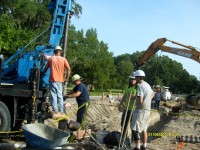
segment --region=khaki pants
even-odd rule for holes
[[[146,110],[136,110],[133,114],[132,116],[131,127],[132,130],[137,131],[140,133],[143,131],[147,131],[148,123],[148,122],[150,118],[150,111]]]

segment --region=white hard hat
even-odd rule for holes
[[[76,75],[73,75],[72,80],[73,83],[75,81],[80,79],[82,78],[77,74],[74,74]]]
[[[143,76],[144,78],[145,74],[144,71],[140,70],[136,70],[134,75],[135,77],[138,76]]]
[[[134,79],[135,79],[135,74],[134,76],[135,72],[131,72],[133,73],[129,76],[129,78]]]
[[[54,50],[58,50],[62,51],[62,48],[60,46],[56,46]]]
[[[156,88],[160,88],[160,85],[156,85]]]

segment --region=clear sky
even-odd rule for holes
[[[94,28],[97,30],[98,38],[101,42],[101,40],[108,44],[110,52],[113,52],[114,56],[116,56],[127,53],[131,54],[138,51],[146,50],[152,42],[154,42],[156,39],[166,37],[167,39],[176,41],[183,44],[192,46],[200,49],[200,0],[75,0],[83,7],[83,13],[80,19],[72,19],[71,22],[75,26],[77,30],[83,29],[85,31],[90,28]],[[184,69],[186,69],[191,75],[195,75],[199,80],[200,76],[200,64],[194,60],[171,54],[164,52],[158,52],[158,55],[166,55],[172,59],[178,62],[182,63]],[[165,45],[169,46],[178,47],[167,42]]]

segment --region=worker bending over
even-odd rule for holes
[[[84,116],[86,113],[87,108],[89,99],[89,96],[87,88],[81,81],[81,77],[77,74],[76,74],[72,77],[72,81],[75,85],[75,87],[64,96],[64,99],[69,98],[76,98],[77,104],[78,102],[78,106],[79,110],[78,108],[77,115],[77,123],[78,121],[81,125],[82,124],[84,117]],[[82,108],[79,108],[80,106]]]

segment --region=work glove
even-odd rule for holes
[[[64,81],[63,84],[66,85],[69,83],[66,81]]]
[[[69,98],[66,94],[64,97],[63,95],[63,100],[65,100]]]

